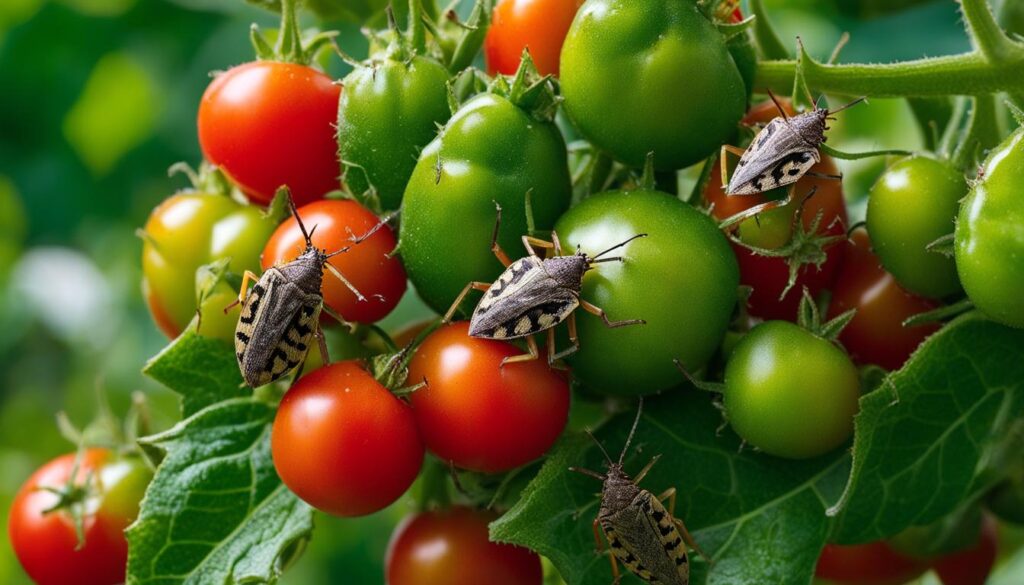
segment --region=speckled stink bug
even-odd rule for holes
[[[490,248],[506,269],[494,283],[471,282],[462,290],[442,320],[448,323],[468,293],[473,289],[485,292],[471,316],[469,334],[474,337],[503,340],[525,338],[529,352],[523,355],[505,358],[502,364],[533,360],[539,358],[539,350],[532,334],[548,331],[547,348],[549,365],[578,350],[580,346],[576,331],[574,310],[579,307],[601,318],[607,327],[613,328],[646,323],[641,319],[611,321],[604,310],[579,297],[585,273],[599,263],[624,260],[622,256],[603,258],[601,257],[647,234],[638,234],[594,256],[590,256],[581,250],[572,255],[564,255],[556,233],[552,231],[552,242],[525,235],[521,239],[529,255],[513,262],[501,248],[497,240],[501,221],[501,206],[496,204],[497,216]],[[571,347],[556,353],[554,329],[563,320],[567,321]],[[539,257],[533,246],[553,251],[554,255],[548,259]]]
[[[720,157],[722,180],[727,195],[752,195],[794,183],[807,174],[813,165],[820,162],[819,146],[826,141],[827,120],[835,119],[830,116],[865,100],[861,97],[835,110],[815,106],[812,110],[790,118],[774,96],[769,94],[781,114],[757,133],[746,150],[726,144],[722,146]],[[726,159],[727,152],[740,156],[734,175],[729,180]],[[819,175],[824,178],[840,179],[837,175]]]
[[[660,585],[689,585],[689,563],[687,545],[707,559],[686,529],[682,521],[674,517],[676,488],[669,488],[657,497],[638,485],[658,460],[657,455],[632,479],[623,469],[623,462],[641,417],[642,405],[641,400],[633,425],[617,462],[613,461],[599,441],[591,435],[606,459],[607,471],[604,475],[587,469],[573,467],[569,469],[603,481],[600,509],[593,523],[594,538],[598,551],[604,551],[599,529],[604,533],[611,551],[610,560],[615,584],[621,577],[618,566],[619,561],[630,571],[648,583]],[[661,503],[668,499],[668,508]]]
[[[313,246],[311,239],[314,230],[308,233],[290,196],[289,207],[303,234],[306,246],[301,255],[294,260],[268,269],[260,278],[247,270],[244,275],[238,300],[230,306],[243,303],[235,333],[235,347],[237,360],[245,383],[252,387],[258,387],[280,379],[302,363],[307,353],[311,336],[316,336],[324,363],[329,363],[326,346],[319,325],[319,317],[322,309],[343,324],[347,324],[340,316],[324,306],[321,289],[324,267],[348,287],[362,301],[366,298],[327,260],[349,250],[351,245],[329,253]],[[385,222],[383,221],[362,236],[351,238],[354,246],[377,231]],[[254,279],[256,282],[249,291],[249,285]]]

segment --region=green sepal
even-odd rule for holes
[[[756,44],[762,57],[768,60],[784,60],[790,57],[789,51],[781,40],[767,16],[762,0],[750,0],[750,8],[755,18],[753,31]]]
[[[955,317],[974,309],[974,304],[968,297],[952,304],[940,307],[936,309],[916,314],[904,320],[901,325],[904,327],[913,327],[926,324],[944,321]]]
[[[952,259],[955,254],[955,233],[950,233],[939,238],[930,243],[926,247],[926,251],[937,253]]]
[[[225,174],[218,168],[203,160],[197,171],[186,162],[180,161],[171,165],[168,169],[168,176],[172,177],[178,174],[186,175],[191,187],[187,191],[219,195],[230,196],[233,190],[232,184]]]

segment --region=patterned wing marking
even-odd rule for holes
[[[689,585],[689,566],[686,557],[686,548],[672,518],[664,507],[649,491],[641,490],[630,506],[606,520],[606,531],[611,527],[622,547],[612,547],[612,553],[637,575],[649,583],[664,585]],[[633,567],[645,569],[641,573]]]
[[[543,268],[539,258],[529,256],[513,263],[486,292],[472,315],[470,326],[470,336],[498,339],[514,339],[540,332],[555,326],[565,319],[580,303],[575,293],[562,287]]]
[[[265,305],[264,299],[279,280],[278,276],[271,270],[264,274],[248,293],[241,309],[235,335],[235,347],[236,355],[239,365],[243,364],[248,346],[251,340],[258,316]]]
[[[821,158],[816,149],[811,148],[782,118],[776,118],[761,130],[741,157],[726,190],[728,195],[746,195],[759,193],[794,182]],[[779,166],[795,160],[801,160],[807,155],[807,161],[812,161],[802,171],[795,175],[785,174],[789,169],[783,169],[783,175],[776,174]]]

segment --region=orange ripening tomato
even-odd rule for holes
[[[584,0],[501,0],[495,8],[484,46],[488,73],[492,75],[498,73],[508,75],[514,74],[518,68],[523,50],[527,47],[540,75],[550,74],[558,75],[561,49],[567,33],[578,9]]]
[[[816,577],[828,580],[836,585],[902,585],[922,575],[930,569],[929,560],[913,558],[898,552],[882,540],[869,543],[857,545],[843,545],[827,544],[821,552],[815,572]]]

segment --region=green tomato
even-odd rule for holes
[[[194,192],[181,192],[170,197],[153,210],[143,230],[145,235],[142,254],[143,288],[147,302],[156,323],[170,339],[180,334],[196,314],[196,272],[199,267],[222,258],[230,258],[229,270],[239,275],[248,270],[260,273],[259,257],[266,242],[275,228],[274,222],[264,217],[260,207],[241,204],[226,196]],[[233,339],[234,322],[214,315],[216,308],[203,307],[206,324],[201,327],[201,334],[228,339]],[[229,299],[218,310],[223,309],[237,293],[228,292],[219,295],[218,300]],[[213,299],[208,297],[206,305],[212,306]]]
[[[955,235],[955,258],[960,279],[969,297],[979,309],[995,320],[1014,327],[1024,328],[1024,226],[1024,198],[1021,193],[1024,182],[1024,129],[1019,129],[991,153],[981,171],[983,175],[964,201],[957,221]]]
[[[867,226],[873,246],[883,265],[904,288],[919,295],[932,298],[941,298],[959,292],[961,288],[953,259],[926,249],[927,245],[953,232],[959,201],[967,194],[968,187],[964,176],[948,162],[922,155],[916,155],[898,160],[884,172],[870,191],[867,210]]]
[[[451,115],[447,94],[448,72],[441,64],[430,58],[415,56],[407,60],[384,59],[355,69],[344,78],[338,113],[338,144],[344,179],[350,190],[358,196],[374,189],[382,210],[398,209],[408,180],[414,169],[419,151],[437,135],[437,125],[445,123]]]
[[[845,443],[853,433],[853,419],[858,410],[860,392],[858,371],[848,356],[834,344],[790,322],[768,320],[752,329],[735,348],[726,366],[724,400],[726,415],[736,433],[751,445],[769,454],[792,459],[810,458],[827,453]]]
[[[490,244],[496,217],[496,204],[501,205],[502,215],[499,243],[513,258],[522,255],[521,237],[527,233],[526,201],[528,194],[537,230],[550,229],[560,214],[568,207],[571,195],[566,146],[556,125],[536,119],[504,97],[489,93],[479,95],[468,102],[455,114],[438,137],[423,149],[404,196],[399,249],[410,280],[423,300],[437,312],[445,312],[463,288],[471,281],[493,282],[504,268],[491,251]]]
[[[713,154],[733,136],[745,110],[747,92],[743,78],[720,33],[691,0],[588,0],[580,9],[568,33],[561,55],[560,79],[567,112],[585,138],[620,161],[633,166],[642,166],[648,153],[653,152],[657,170],[682,169]]]
[[[620,252],[626,260],[599,264],[585,275],[580,297],[605,310],[611,320],[644,319],[647,324],[608,329],[599,317],[576,310],[580,349],[569,358],[574,374],[591,389],[610,394],[648,394],[677,385],[682,381],[672,359],[679,358],[691,372],[703,367],[721,344],[736,303],[739,274],[735,257],[727,241],[710,218],[680,200],[662,192],[644,190],[632,192],[612,192],[591,196],[565,214],[555,228],[567,253],[579,248],[592,256],[642,232],[649,236],[632,242]]]

